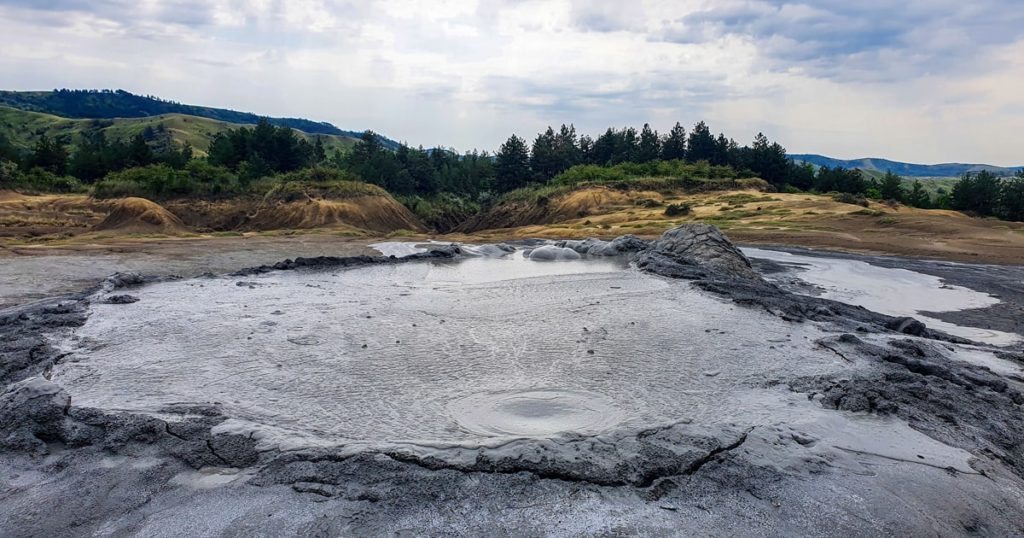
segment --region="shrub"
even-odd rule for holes
[[[11,183],[3,185],[22,190],[37,192],[66,193],[84,192],[85,188],[79,180],[70,176],[59,176],[49,171],[37,167],[23,173],[12,169],[1,171]]]
[[[691,213],[692,209],[691,205],[687,203],[680,203],[676,204],[671,204],[666,207],[664,214],[665,216],[672,217],[678,216],[687,215]]]
[[[644,207],[645,208],[654,208],[659,207],[663,205],[663,203],[657,200],[646,198],[648,199],[643,199],[635,201],[635,205]]]
[[[869,202],[863,195],[848,193],[836,193],[831,196],[833,200],[840,203],[859,205],[865,207],[869,207]]]

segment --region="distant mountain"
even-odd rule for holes
[[[1024,166],[1011,168],[980,164],[947,163],[932,165],[913,164],[876,158],[867,158],[851,160],[842,160],[814,154],[790,154],[790,158],[795,161],[808,163],[817,167],[826,166],[831,167],[856,168],[868,171],[884,172],[889,171],[901,176],[910,177],[957,177],[969,172],[989,171],[999,175],[1011,175],[1024,168]]]
[[[66,118],[86,119],[142,118],[170,114],[179,114],[211,119],[226,123],[241,124],[256,124],[262,117],[256,114],[225,109],[183,104],[154,97],[137,95],[123,90],[72,90],[63,89],[51,91],[0,91],[0,105],[22,110],[49,114]],[[307,133],[357,138],[363,133],[355,131],[345,131],[329,123],[299,118],[267,118],[271,124],[288,127]],[[385,146],[394,148],[399,144],[382,136]]]

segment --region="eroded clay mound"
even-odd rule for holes
[[[276,202],[262,208],[246,223],[245,228],[251,230],[333,228],[354,228],[377,232],[390,232],[398,230],[425,231],[424,227],[408,209],[389,196],[361,196],[339,200],[311,198],[305,200]]]
[[[114,231],[132,233],[184,233],[188,231],[184,223],[175,215],[158,204],[144,198],[130,197],[113,202],[112,211],[104,220],[93,228],[97,231]]]
[[[592,187],[572,192],[552,199],[542,198],[535,201],[520,201],[501,204],[484,213],[471,217],[457,227],[455,231],[468,233],[481,230],[510,228],[522,226],[561,222],[603,212],[612,208],[630,205],[630,198],[625,193],[605,187]]]

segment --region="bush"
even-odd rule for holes
[[[689,163],[679,160],[670,161],[653,161],[645,163],[626,162],[611,166],[583,165],[573,166],[551,179],[550,183],[558,185],[577,185],[587,183],[610,183],[647,178],[673,178],[681,180],[709,180],[751,177],[749,173],[738,172],[729,166],[713,166],[705,162]]]
[[[0,188],[10,188],[32,192],[63,193],[78,193],[86,190],[82,183],[76,178],[69,176],[59,176],[49,171],[37,167],[25,172],[21,172],[5,163],[0,163]]]
[[[154,199],[193,196],[212,196],[237,193],[240,189],[237,177],[227,169],[211,165],[204,161],[193,160],[188,163],[184,169],[176,170],[164,164],[158,164],[133,168],[111,173],[95,184],[92,195],[98,198],[110,198],[136,196]]]
[[[646,208],[654,208],[662,206],[664,204],[660,201],[656,200],[647,198],[648,199],[643,199],[635,201],[635,205],[640,206]]]
[[[842,193],[836,193],[832,195],[832,199],[837,202],[846,204],[859,205],[865,207],[870,206],[868,201],[862,194]]]
[[[664,214],[665,216],[672,217],[678,216],[687,215],[691,213],[692,209],[691,205],[687,203],[680,203],[676,204],[671,204],[666,207]]]

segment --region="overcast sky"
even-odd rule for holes
[[[926,163],[953,161],[1024,165],[1024,5],[1018,0],[824,0],[512,1],[408,1],[265,0],[256,2],[172,0],[0,0],[0,87],[6,89],[119,88],[188,103],[329,121],[345,129],[371,129],[415,145],[494,149],[512,132],[531,138],[548,124],[574,123],[581,132],[595,134],[610,126],[650,124],[664,133],[678,120],[688,128],[699,119],[745,144],[760,130],[795,153],[814,152],[842,158],[879,157]]]

